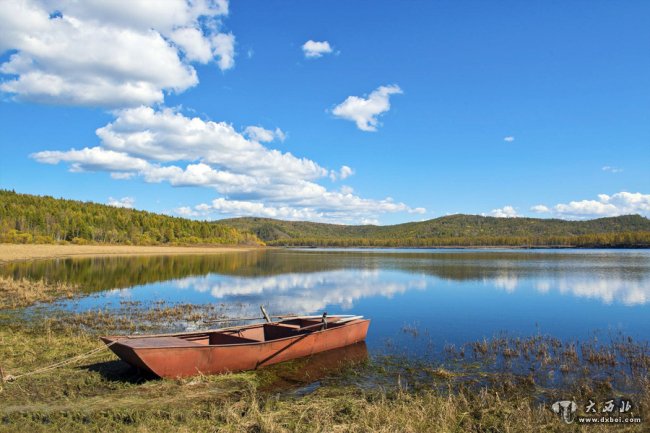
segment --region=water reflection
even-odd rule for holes
[[[640,281],[631,281],[620,279],[611,279],[587,278],[580,280],[566,278],[554,281],[539,281],[534,285],[540,293],[548,293],[555,287],[560,294],[592,299],[596,299],[606,304],[619,303],[629,306],[640,305],[646,304],[650,299],[650,280]]]
[[[403,294],[412,289],[427,289],[427,278],[423,276],[402,275],[378,270],[340,270],[302,274],[286,274],[270,277],[247,278],[225,277],[218,275],[210,275],[202,277],[187,278],[173,283],[177,289],[189,289],[208,294],[218,301],[225,303],[237,302],[255,309],[261,304],[269,306],[272,311],[284,313],[321,311],[328,305],[336,306],[344,310],[352,309],[356,300],[377,296],[390,298],[397,294]]]
[[[325,381],[331,378],[341,379],[341,374],[351,369],[357,369],[368,362],[369,354],[365,342],[360,342],[341,348],[318,353],[308,357],[266,367],[274,375],[274,380],[262,388],[263,390],[282,391],[287,391],[292,395],[298,396],[307,394],[314,391]]]
[[[452,285],[463,295],[469,287],[482,287],[510,294],[532,293],[537,296],[563,296],[596,301],[606,305],[642,306],[650,301],[650,251],[464,251],[329,250],[266,250],[207,256],[73,258],[7,264],[0,269],[0,274],[21,278],[43,279],[78,284],[88,294],[109,290],[125,289],[117,294],[137,299],[144,294],[180,300],[191,291],[205,297],[191,301],[210,302],[215,300],[255,304],[263,302],[284,307],[280,310],[315,311],[332,304],[345,309],[352,308],[358,300],[377,297],[388,298],[412,291],[434,290]],[[150,288],[159,287],[159,291],[131,291],[132,287]]]

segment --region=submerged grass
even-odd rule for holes
[[[69,283],[61,282],[51,282],[44,280],[33,280],[25,278],[16,279],[4,276],[0,276],[0,310],[17,308],[29,306],[39,302],[49,302],[57,299],[66,298],[70,298],[78,293],[78,286]]]
[[[610,388],[601,384],[613,370],[622,370],[636,385],[625,393],[634,400],[633,414],[650,421],[650,385],[647,380],[648,354],[644,345],[622,338],[610,343],[563,343],[550,338],[512,339],[498,337],[447,350],[446,362],[409,361],[395,356],[367,361],[367,353],[354,352],[355,362],[334,370],[344,380],[326,379],[332,371],[326,359],[315,366],[300,360],[251,372],[214,376],[201,376],[180,380],[162,380],[145,377],[106,351],[73,365],[0,384],[0,432],[28,431],[247,432],[604,432],[612,431],[647,432],[647,424],[617,426],[564,424],[549,408],[549,403],[559,399],[601,399],[623,395],[616,388],[618,381],[612,379]],[[124,323],[105,310],[92,313],[33,316],[27,322],[18,311],[0,312],[0,362],[5,374],[19,375],[102,346],[96,336],[123,327]],[[151,329],[163,329],[201,313],[193,307],[159,305],[144,310],[136,305],[125,306],[130,312],[127,320],[138,320],[138,309]],[[572,380],[548,383],[548,373],[563,368]],[[290,390],[315,382],[322,384],[304,393],[295,393]],[[525,359],[531,360],[527,371],[522,371]]]

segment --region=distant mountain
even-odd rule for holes
[[[16,193],[12,191],[0,190],[0,242],[21,243],[47,243],[58,242],[132,244],[139,245],[166,244],[256,244],[264,242],[269,245],[304,246],[341,246],[436,247],[465,246],[515,246],[650,247],[650,220],[638,215],[631,215],[582,221],[568,221],[556,219],[514,218],[499,218],[470,215],[452,215],[425,221],[385,226],[363,225],[359,226],[287,221],[264,218],[246,218],[226,219],[214,222],[198,221],[93,203]]]
[[[424,221],[385,226],[363,225],[343,225],[287,221],[264,218],[240,218],[219,220],[219,223],[256,234],[260,239],[271,245],[334,246],[506,246],[645,246],[650,244],[650,219],[637,215],[630,215],[581,221],[569,221],[557,219],[517,218],[500,218],[458,214]]]

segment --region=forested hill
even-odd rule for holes
[[[387,226],[351,226],[305,222],[297,222],[260,218],[241,218],[221,220],[217,222],[196,221],[130,209],[120,208],[99,204],[16,193],[12,191],[0,190],[0,242],[21,243],[45,243],[54,242],[127,244],[140,245],[172,244],[257,244],[263,241],[270,245],[305,246],[423,246],[567,246],[590,247],[650,247],[650,220],[637,215],[632,215],[583,221],[569,221],[554,219],[512,218],[497,218],[472,215],[452,215],[426,221]]]
[[[305,222],[295,222],[261,218],[242,218],[219,220],[220,223],[242,230],[250,231],[270,245],[318,246],[549,246],[620,247],[625,246],[650,247],[650,220],[638,215],[631,215],[582,221],[570,221],[555,219],[513,218],[499,218],[458,214],[425,221],[386,226],[375,226],[371,225],[351,226]]]
[[[138,245],[177,244],[259,244],[259,240],[254,234],[231,227],[210,222],[196,221],[130,209],[120,208],[99,204],[16,193],[12,191],[0,190],[0,242],[19,243],[37,243],[70,242],[79,244],[88,243],[104,243]]]

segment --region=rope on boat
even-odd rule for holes
[[[85,359],[93,356],[109,348],[109,347],[117,342],[117,340],[103,346],[70,358],[64,360],[48,366],[42,367],[32,371],[17,375],[5,374],[2,371],[2,382],[12,382],[23,377],[45,372]]]

